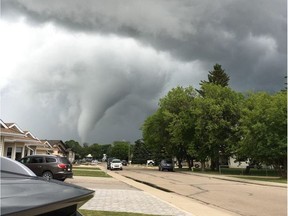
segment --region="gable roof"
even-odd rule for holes
[[[37,140],[40,141],[40,140],[29,131],[24,131],[25,135],[26,136]]]
[[[52,145],[46,140],[41,140],[42,143],[50,148],[52,148]]]
[[[9,129],[8,128],[8,127],[0,118],[0,122],[1,128]]]
[[[63,152],[67,152],[67,151],[69,147],[61,140],[47,140],[50,144],[52,147],[56,146],[60,148]]]
[[[8,127],[9,128],[19,131],[20,133],[24,133],[24,131],[15,123],[6,123],[6,124]]]

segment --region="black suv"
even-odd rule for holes
[[[159,165],[159,171],[167,170],[168,171],[174,171],[174,162],[170,159],[164,159],[163,161],[162,159]]]
[[[107,169],[110,169],[111,167],[111,163],[113,159],[116,159],[113,157],[111,157],[107,159]]]
[[[32,170],[37,176],[41,176],[48,180],[51,179],[55,179],[64,181],[67,178],[72,178],[73,176],[72,170],[72,166],[68,159],[66,157],[51,155],[31,155],[18,160]]]

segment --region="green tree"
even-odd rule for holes
[[[167,124],[164,119],[164,116],[161,109],[158,109],[157,111],[146,119],[142,127],[141,126],[143,139],[145,143],[151,152],[152,154],[152,158],[157,162],[164,158],[171,157],[171,152],[169,148],[168,149],[169,143],[169,134],[167,130],[166,131],[167,125]]]
[[[249,95],[245,102],[245,105],[242,112],[240,123],[241,134],[242,138],[238,147],[237,152],[240,157],[245,157],[252,161],[254,161],[268,165],[273,165],[280,173],[285,178],[287,174],[287,92],[281,92],[274,95],[270,95],[261,91],[260,93],[253,93]]]
[[[143,140],[139,139],[140,140],[135,141],[135,144],[133,152],[133,163],[138,164],[146,164],[146,163],[148,159],[152,159],[151,157],[152,155],[148,148],[145,144]]]
[[[111,155],[109,156],[113,157],[123,160],[128,160],[128,158],[130,147],[130,143],[126,141],[115,141],[112,146],[111,153]]]
[[[202,88],[205,93],[205,97],[198,97],[195,102],[196,104],[195,112],[196,126],[194,145],[200,161],[203,162],[207,159],[207,155],[211,160],[211,169],[214,170],[219,168],[219,160],[222,159],[224,160],[231,156],[233,145],[237,142],[238,138],[237,134],[238,128],[238,123],[240,116],[240,105],[243,100],[243,95],[234,91],[227,87],[207,83],[202,85]]]
[[[209,71],[208,77],[208,81],[205,81],[201,80],[200,84],[201,86],[206,83],[210,83],[222,86],[223,87],[224,87],[228,86],[230,78],[225,72],[225,71],[220,64],[215,64],[213,67],[213,71]]]
[[[73,140],[68,140],[70,141],[66,141],[65,144],[70,148],[71,148],[72,151],[75,152],[75,159],[79,159],[83,158],[84,152],[82,147],[78,142]]]
[[[194,130],[195,126],[191,110],[192,110],[194,98],[198,93],[191,87],[184,88],[179,86],[172,89],[164,98],[160,99],[159,105],[164,115],[164,119],[166,122],[167,127],[166,130],[169,134],[169,138],[170,148],[173,155],[171,156],[176,156],[178,161],[179,166],[182,167],[182,162],[184,159],[188,160],[190,168],[193,155],[187,153],[188,146],[191,142],[193,138],[194,134]]]
[[[102,158],[100,159],[102,159],[104,155],[104,154],[109,157],[111,155],[112,145],[110,144],[101,144],[100,147],[100,153],[98,153],[102,156],[98,159]]]
[[[91,145],[88,147],[88,154],[91,154],[93,158],[94,159],[100,160],[98,159],[102,158],[101,152],[100,150],[101,148],[99,144],[96,143]]]

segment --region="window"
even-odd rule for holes
[[[69,160],[65,157],[60,157],[60,159],[61,163],[68,164],[70,164]]]
[[[22,157],[22,149],[24,148],[20,147],[16,147],[16,153],[15,158],[16,160],[20,160]]]
[[[35,157],[31,158],[31,163],[43,163],[43,158],[41,157]]]
[[[27,157],[28,158],[23,158],[19,161],[24,164],[29,163],[31,163],[31,158]]]
[[[12,147],[8,147],[7,150],[7,154],[5,155],[9,158],[11,158],[12,154]]]
[[[47,163],[51,163],[56,162],[56,159],[55,158],[47,157],[46,156],[46,161]]]

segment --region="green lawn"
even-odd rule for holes
[[[212,171],[208,169],[203,172],[199,169],[195,168],[193,172],[198,173],[207,174],[223,176],[228,175],[232,177],[240,178],[244,179],[253,180],[265,181],[270,182],[282,183],[287,184],[287,179],[283,178],[280,177],[276,171],[277,170],[261,169],[251,169],[249,175],[245,175],[245,169],[237,168],[222,168],[221,171],[221,175],[219,171]],[[184,172],[190,172],[192,171],[187,168],[178,169],[180,168],[176,169],[176,170]]]
[[[287,184],[287,179],[279,178],[281,177],[266,177],[250,176],[232,176],[234,177],[242,179],[253,180],[263,181],[270,182],[282,183]]]
[[[73,165],[73,169],[86,169],[84,170],[88,169],[91,170],[89,169],[94,170],[100,170],[100,168],[98,167],[94,167],[90,166],[92,167],[88,166],[77,166]]]
[[[81,176],[98,177],[111,177],[111,176],[107,174],[108,173],[102,171],[98,169],[99,170],[83,169],[73,168],[73,175],[76,176]]]
[[[250,171],[249,175],[245,175],[245,169],[237,168],[221,168],[221,174],[220,171],[211,171],[210,169],[206,169],[203,173],[200,168],[195,168],[194,171],[195,172],[210,174],[219,175],[230,175],[253,176],[261,176],[266,177],[268,176],[279,177],[278,172],[277,174],[276,170],[267,169],[257,169],[251,168]],[[181,169],[181,171],[189,171],[189,169],[183,168],[185,169]]]
[[[135,213],[119,212],[100,211],[87,210],[81,209],[80,212],[81,213],[85,216],[156,216],[154,215],[147,214]]]

